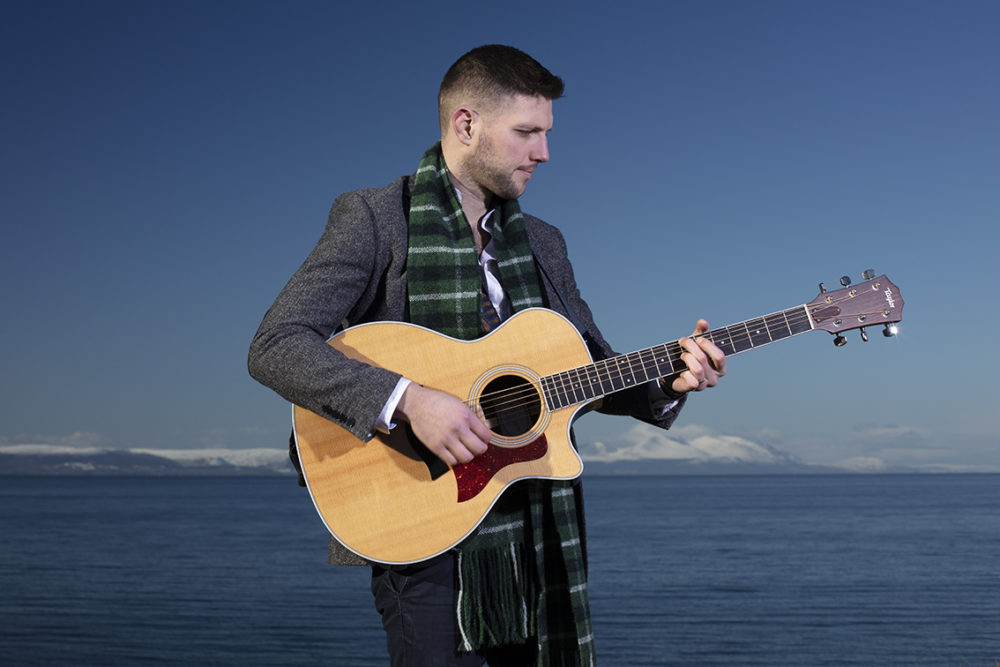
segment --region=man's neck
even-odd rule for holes
[[[481,253],[489,239],[482,229],[481,221],[494,205],[495,198],[492,193],[467,187],[463,182],[460,176],[449,168],[450,178],[459,195],[462,208],[474,235],[477,253]]]

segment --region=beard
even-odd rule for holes
[[[503,166],[499,159],[494,145],[488,134],[484,134],[480,140],[475,151],[468,159],[466,166],[466,172],[478,186],[502,199],[516,199],[523,194],[526,184],[519,183],[513,178],[514,168],[507,168]]]

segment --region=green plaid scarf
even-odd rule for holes
[[[459,547],[459,594],[457,614],[463,652],[496,646],[537,642],[539,667],[592,666],[595,660],[587,591],[584,549],[577,510],[576,492],[571,482],[521,481],[505,493],[474,534]],[[470,340],[482,335],[479,313],[483,282],[471,230],[451,181],[438,143],[425,153],[416,174],[410,206],[407,269],[410,321],[455,338]],[[492,237],[501,280],[515,310],[542,305],[541,292],[523,218],[517,200],[504,200],[495,214]]]
[[[407,261],[410,321],[458,339],[474,339],[481,335],[479,320],[482,280],[472,230],[465,216],[450,178],[438,143],[426,152],[416,173],[409,214],[409,243]],[[517,200],[504,200],[495,215],[492,233],[493,245],[501,280],[510,298],[513,310],[543,305],[535,266],[523,219]]]

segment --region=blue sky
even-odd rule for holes
[[[906,298],[901,336],[834,348],[827,333],[816,332],[733,358],[723,387],[691,399],[676,438],[749,442],[814,464],[849,461],[939,469],[1000,470],[997,361],[989,348],[998,325],[995,254],[1000,197],[1000,3],[964,2],[690,2],[540,3],[427,9],[412,3],[216,2],[5,2],[0,25],[0,104],[3,328],[0,356],[0,444],[71,443],[127,448],[282,447],[291,409],[245,374],[246,347],[265,309],[320,235],[331,201],[343,190],[380,185],[414,169],[423,150],[437,139],[435,97],[441,75],[460,53],[485,42],[511,43],[532,54],[567,82],[550,139],[552,160],[537,171],[521,204],[564,230],[581,287],[607,337],[624,352],[688,334],[697,316],[720,326],[810,301],[824,283],[871,268],[890,276]],[[637,435],[629,421],[587,416],[578,428],[582,441],[612,447]]]

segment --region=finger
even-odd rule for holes
[[[448,452],[454,457],[458,463],[467,463],[473,460],[477,452],[472,449],[473,446],[468,442],[475,439],[467,437],[465,440],[453,440],[448,443]]]
[[[450,467],[457,465],[459,461],[443,443],[431,449],[434,454],[446,464]]]
[[[671,383],[671,389],[678,393],[686,393],[703,389],[707,385],[707,381],[703,381],[698,374],[689,368],[676,376]]]
[[[689,391],[700,391],[705,386],[704,379],[689,370],[686,373],[687,377],[685,378],[689,386]]]
[[[720,376],[725,375],[726,363],[726,357],[724,352],[708,339],[702,338],[696,342],[706,355],[713,368]]]
[[[687,367],[679,377],[686,385],[685,391],[693,391],[698,390],[702,383],[705,371],[701,361],[695,353],[691,352],[685,352],[681,354],[681,359]]]
[[[685,352],[682,353],[681,358],[689,368],[698,372],[694,366],[703,366],[711,362],[700,341],[690,338],[682,338],[680,342]]]
[[[458,463],[462,463],[463,464],[468,463],[474,459],[475,454],[463,445],[457,445],[452,452]]]
[[[680,358],[686,367],[686,371],[682,372],[681,376],[688,379],[693,386],[697,385],[700,379],[699,374],[702,372],[701,363],[696,353],[689,351],[685,349]]]
[[[703,319],[697,320],[695,329],[692,335],[695,336],[705,333],[709,331],[709,324],[707,320]]]
[[[456,453],[463,462],[467,462],[473,458],[486,452],[487,450],[487,444],[482,441],[478,436],[474,435],[470,431],[456,447]]]
[[[477,452],[481,454],[485,452],[493,434],[486,424],[477,416],[473,415],[470,421],[470,430],[481,447]]]
[[[470,413],[466,422],[456,434],[456,438],[451,447],[451,451],[461,462],[466,463],[475,457],[486,452],[492,433],[474,414]]]
[[[696,324],[695,330],[692,336],[697,344],[708,356],[713,361],[713,366],[717,366],[720,363],[724,363],[724,353],[714,343],[711,339],[704,336],[709,330],[709,323],[703,319],[699,319]]]
[[[688,367],[689,380],[692,384],[691,391],[700,391],[708,387],[713,387],[717,385],[720,375],[715,366],[715,361],[710,357],[698,346],[698,353],[686,353],[682,355],[682,360],[684,360]]]

